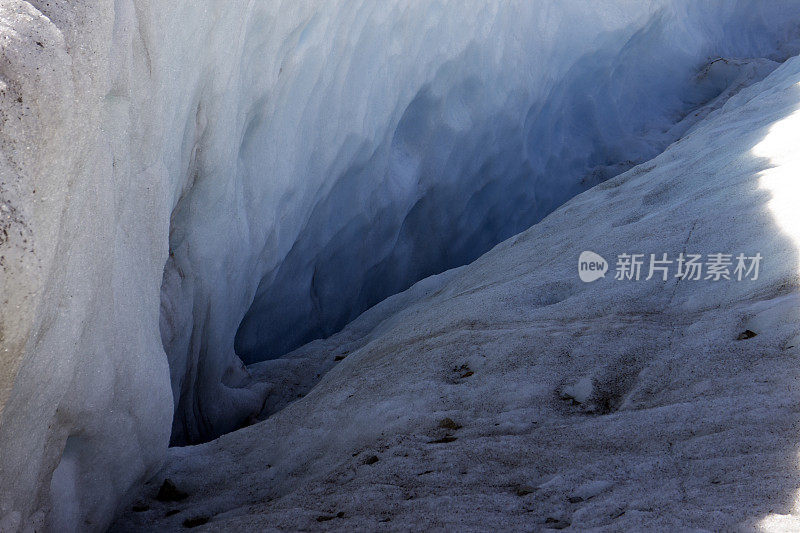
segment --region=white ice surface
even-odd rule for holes
[[[466,267],[431,279],[386,302],[388,307],[328,340],[311,344],[299,352],[306,360],[333,367],[310,392],[265,421],[199,446],[172,450],[163,474],[191,495],[183,502],[164,505],[151,500],[157,481],[139,497],[150,510],[125,514],[115,525],[120,532],[143,527],[180,531],[184,519],[207,518],[203,531],[321,530],[538,530],[553,526],[604,531],[797,530],[798,516],[800,396],[797,337],[800,330],[800,222],[796,207],[800,190],[800,58],[794,58],[757,84],[741,92],[661,155],[574,198],[534,227],[508,240]],[[611,276],[586,285],[577,276],[578,255],[588,249],[610,259],[621,253],[761,253],[764,258],[758,281],[616,281]],[[438,427],[446,416],[463,427],[456,430]],[[752,339],[736,340],[746,328],[758,333]],[[262,374],[279,360],[256,365]],[[353,349],[333,366],[333,357]],[[589,379],[592,389],[575,385]]]
[[[103,529],[128,490],[158,468],[171,433],[176,442],[204,439],[236,427],[273,400],[275,409],[287,400],[276,386],[253,381],[234,354],[234,337],[245,314],[238,347],[254,357],[293,346],[309,335],[331,332],[363,308],[431,272],[469,259],[599,180],[654,155],[738,89],[762,77],[796,49],[797,2],[600,1],[484,2],[401,0],[381,2],[254,1],[196,2],[1,0],[0,13],[0,354],[0,529]],[[539,303],[561,298],[561,285],[549,285],[518,295]],[[657,193],[635,216],[645,217],[667,192]],[[580,217],[558,231],[571,236]],[[276,335],[288,344],[274,347]]]

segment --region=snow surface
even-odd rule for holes
[[[0,11],[0,351],[0,530],[104,528],[131,488],[157,471],[170,438],[176,443],[205,440],[286,405],[290,396],[277,377],[287,375],[268,362],[254,368],[255,380],[236,356],[233,344],[248,361],[261,360],[338,329],[369,306],[429,274],[465,262],[543,216],[572,195],[653,156],[736,93],[797,52],[797,2],[700,3],[686,0],[572,2],[354,1],[194,2],[1,0]],[[266,424],[263,453],[317,453],[300,446],[303,427],[278,426],[343,372],[385,372],[396,380],[377,404],[363,404],[363,415],[382,405],[407,417],[440,393],[425,385],[440,356],[414,361],[406,382],[385,366],[411,357],[401,345],[386,344],[386,359],[352,368],[372,342],[394,337],[393,328],[452,328],[459,313],[484,313],[479,324],[492,324],[509,313],[478,300],[480,284],[466,274],[484,266],[487,279],[533,265],[512,263],[494,273],[484,258],[457,275],[449,273],[383,305],[337,339],[319,342],[278,363],[300,375],[297,395],[322,379],[305,400],[291,405]],[[472,286],[475,308],[419,311],[429,323],[408,314],[435,284]],[[584,231],[599,249],[601,220],[571,216],[541,253],[551,262]],[[560,281],[509,293],[533,306],[557,302],[577,289]],[[619,225],[645,219],[673,193],[665,185]],[[354,350],[333,371],[316,355],[347,339]],[[306,414],[350,428],[346,411]],[[604,301],[630,301],[631,289],[603,294]],[[488,395],[486,404],[510,402],[507,390]],[[413,403],[385,403],[395,392]],[[509,353],[498,339],[498,362]],[[638,302],[654,306],[656,292]],[[775,261],[792,258],[788,248]]]
[[[139,512],[125,512],[112,530],[180,530],[185,519],[207,520],[201,531],[336,530],[537,530],[551,528],[606,531],[795,530],[800,526],[798,443],[799,409],[800,221],[797,207],[800,170],[800,57],[789,60],[763,81],[740,92],[661,155],[579,195],[533,227],[499,245],[468,266],[423,281],[378,306],[329,340],[313,342],[289,357],[331,368],[310,392],[262,422],[198,446],[172,449],[162,474],[138,498]],[[653,280],[580,282],[576,269],[579,254],[590,249],[609,259],[621,253],[761,253],[764,258],[758,280],[728,281]],[[151,500],[163,476],[190,494],[184,502],[165,504]],[[261,376],[285,362],[276,359],[253,367]],[[757,336],[737,340],[748,328]]]

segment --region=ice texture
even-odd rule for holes
[[[172,449],[162,474],[193,495],[169,517],[157,502],[148,513],[125,512],[115,525],[120,530],[180,531],[183,520],[204,517],[207,531],[329,530],[543,531],[566,528],[572,531],[796,531],[800,528],[798,455],[800,322],[800,215],[796,207],[800,190],[800,57],[793,57],[762,81],[740,92],[658,156],[571,199],[538,224],[496,246],[471,264],[423,281],[377,305],[335,336],[308,344],[287,358],[308,368],[331,368],[311,391],[262,422],[193,448]],[[679,279],[674,264],[667,279],[614,280],[617,253],[663,254],[761,253],[764,258],[757,279],[721,281]],[[579,280],[576,263],[583,250],[596,251],[612,264],[609,276],[589,284]],[[288,362],[277,358],[252,367],[263,376]]]
[[[349,57],[345,87],[354,87],[353,93],[336,86],[336,98],[322,99],[319,110],[296,120],[292,129],[316,129],[331,104],[356,108],[331,118],[338,131],[316,134],[321,146],[307,147],[319,158],[311,169],[303,152],[303,167],[290,170],[302,183],[325,178],[293,235],[288,253],[280,252],[278,264],[268,266],[236,337],[236,352],[248,363],[278,356],[314,338],[327,337],[374,304],[424,277],[471,261],[502,240],[530,226],[573,195],[654,156],[741,87],[767,74],[795,48],[794,22],[777,22],[784,6],[751,4],[708,5],[673,3],[658,9],[632,4],[599,4],[590,9],[567,1],[547,9],[540,5],[496,6],[500,13],[477,13],[488,27],[465,43],[451,39],[444,57],[432,53],[449,24],[468,25],[459,9],[426,12],[426,23],[438,30],[423,33],[404,54],[413,60],[406,65],[378,52],[385,36],[367,30],[361,39],[373,53]],[[253,146],[275,145],[285,131],[271,122],[252,131]],[[262,168],[277,157],[260,149],[246,168]],[[343,79],[323,69],[313,90],[324,93],[330,80]],[[388,34],[404,35],[400,21],[395,21]]]
[[[797,2],[598,1],[484,2],[402,0],[337,2],[297,1],[219,2],[75,0],[68,2],[4,0],[0,5],[0,397],[0,529],[102,530],[131,487],[156,471],[169,443],[199,442],[236,428],[266,405],[271,386],[251,378],[233,347],[248,361],[265,359],[338,329],[364,309],[422,277],[469,260],[538,219],[572,195],[659,152],[742,87],[759,79],[796,51]]]

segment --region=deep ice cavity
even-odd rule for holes
[[[248,363],[276,357],[312,339],[329,336],[371,306],[428,275],[469,262],[500,241],[532,225],[573,195],[655,156],[742,87],[766,76],[787,53],[764,38],[736,39],[745,24],[788,43],[787,30],[765,26],[743,6],[717,11],[695,6],[673,6],[644,17],[625,29],[609,27],[579,35],[570,27],[558,25],[556,43],[541,43],[533,32],[526,32],[516,47],[496,49],[491,42],[472,42],[460,53],[437,66],[434,75],[422,81],[407,104],[402,94],[362,91],[371,110],[388,99],[391,113],[377,118],[379,126],[374,138],[338,138],[343,144],[333,167],[326,171],[328,182],[311,201],[311,210],[293,238],[290,250],[262,278],[254,299],[236,334],[236,352]],[[353,69],[347,80],[355,84],[370,84]],[[498,42],[508,38],[514,27],[499,29]],[[391,58],[389,69],[405,70]],[[585,39],[591,43],[579,48],[571,47]]]

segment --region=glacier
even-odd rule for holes
[[[0,530],[102,530],[162,464],[168,444],[198,443],[239,428],[258,414],[288,405],[288,392],[275,386],[293,372],[305,383],[324,364],[297,356],[348,337],[361,347],[373,325],[426,293],[421,288],[455,277],[453,269],[379,305],[423,278],[468,263],[541,219],[572,197],[657,156],[798,52],[800,5],[793,2],[600,1],[482,2],[396,0],[383,2],[235,1],[198,4],[186,2],[5,0],[0,3],[0,295],[0,481]],[[577,218],[557,235],[568,241],[599,221]],[[530,289],[529,297],[549,301],[562,291],[559,284]],[[290,357],[278,357],[322,336]]]
[[[288,356],[252,365],[253,374],[271,376],[326,372],[300,399],[276,398],[277,412],[262,422],[195,447],[171,449],[162,474],[190,495],[185,501],[164,503],[152,499],[159,483],[147,484],[114,525],[112,531],[181,531],[189,524],[202,523],[205,531],[322,530],[345,531],[524,531],[735,531],[788,532],[800,529],[800,469],[798,463],[800,316],[800,222],[797,207],[800,160],[800,57],[791,58],[762,81],[741,91],[658,156],[571,199],[539,223],[500,244],[471,264],[428,278],[373,307],[339,333],[300,348]],[[681,279],[674,276],[634,280],[614,280],[614,256],[624,253],[711,254],[721,252],[763,255],[760,273],[743,280]],[[577,275],[579,255],[591,249],[613,263],[607,278],[584,284]]]

